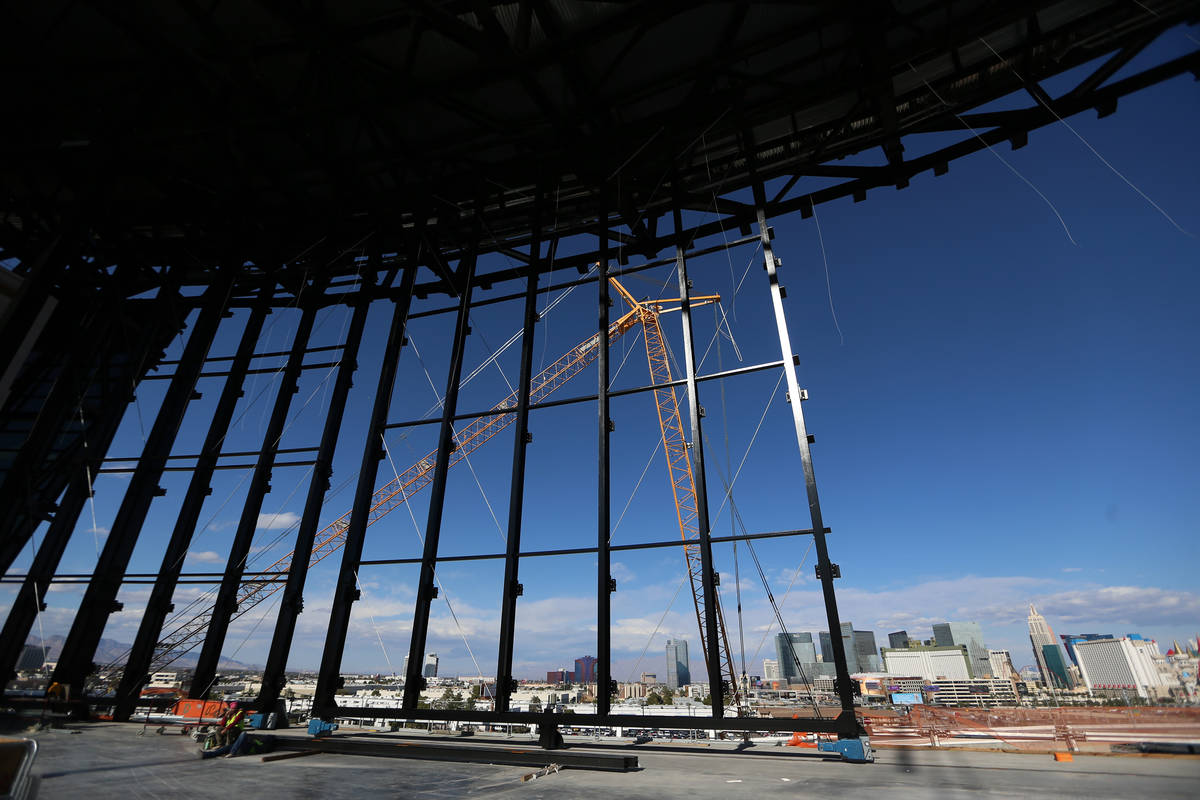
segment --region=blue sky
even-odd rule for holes
[[[1018,667],[1032,662],[1024,622],[1028,602],[1036,602],[1056,632],[1137,632],[1169,642],[1200,629],[1200,596],[1195,592],[1200,426],[1196,416],[1200,239],[1181,232],[1061,124],[1032,133],[1028,148],[997,152],[1055,205],[1076,245],[1045,202],[987,150],[952,164],[947,176],[920,175],[907,190],[879,189],[858,205],[848,199],[817,207],[817,220],[774,219],[792,341],[810,399],[805,406],[831,551],[844,576],[837,584],[842,617],[878,635],[902,628],[924,638],[935,621],[979,620],[989,646],[1011,648]],[[808,527],[796,446],[777,371],[727,381],[724,404],[716,382],[703,385],[711,509],[723,505],[720,479],[747,456],[732,495],[748,531]],[[1200,162],[1193,146],[1200,115],[1196,83],[1184,76],[1124,99],[1115,115],[1100,121],[1088,113],[1068,121],[1090,144],[1190,234],[1200,234]],[[523,545],[529,549],[595,545],[596,408],[582,403],[533,415]],[[703,671],[681,553],[654,549],[614,556],[614,676],[665,670],[663,647],[668,636],[690,640],[694,675]],[[521,566],[525,593],[518,606],[517,674],[533,677],[595,651],[593,557],[532,558]],[[642,396],[614,400],[612,512],[615,544],[678,537],[652,403]],[[443,672],[494,674],[502,561],[445,564],[438,572],[458,621],[440,599],[435,606],[428,649],[441,653]],[[506,431],[451,472],[442,553],[502,552],[513,437]],[[407,649],[416,567],[364,567],[344,668],[398,672]],[[749,245],[689,265],[697,293],[719,292],[745,365],[779,358],[759,252]],[[414,319],[401,368],[390,420],[423,417],[444,386],[451,315]],[[323,522],[348,508],[390,309],[373,308]],[[757,551],[791,630],[822,630],[825,620],[805,538],[759,544]],[[771,611],[744,548],[738,551],[744,612],[739,636],[732,549],[716,549],[731,640],[756,674],[771,651]],[[244,471],[222,471],[184,569],[219,572],[245,494]],[[306,468],[277,468],[255,543],[257,567],[285,554],[308,488]],[[536,361],[543,366],[588,336],[595,324],[595,288],[581,287],[565,298],[537,329]],[[103,475],[59,571],[90,572],[128,479]],[[337,556],[314,568],[290,666],[317,667],[337,564]],[[365,559],[418,556],[427,498],[419,497],[370,529]],[[134,554],[131,571],[154,572],[186,486],[185,473],[170,473]],[[315,445],[333,377],[323,368],[306,373],[282,447]],[[480,308],[473,316],[467,363],[472,370],[520,327],[520,301]],[[272,376],[260,375],[249,386],[227,449],[256,450],[273,396]],[[513,346],[462,391],[461,411],[494,406],[517,380],[518,348]],[[269,602],[235,624],[224,652],[243,662],[263,661],[276,607]],[[111,452],[135,454],[167,384],[144,384]],[[615,387],[647,383],[645,350],[635,330],[613,344]],[[197,452],[221,382],[205,378],[173,452]],[[391,457],[400,472],[436,446],[436,425],[388,434]],[[105,636],[131,642],[149,587],[127,585]],[[61,585],[53,590],[40,624],[46,634],[65,633],[81,592]],[[666,267],[625,283],[636,296],[674,296],[674,276]],[[260,351],[286,349],[297,313],[274,313]],[[344,309],[321,312],[313,345],[336,344],[349,318]],[[705,373],[737,365],[734,348],[722,337],[703,361]],[[1193,47],[1175,30],[1145,60],[1162,60]],[[697,310],[697,350],[705,351],[716,330],[712,309]],[[215,352],[232,353],[244,314],[223,326]],[[560,391],[561,396],[594,392],[591,371]],[[662,317],[675,353],[680,354],[678,314]],[[714,520],[715,534],[731,533],[728,506]],[[907,140],[910,156],[944,140]],[[416,303],[414,311],[445,307],[444,299]],[[188,585],[177,594],[177,605],[199,592]]]

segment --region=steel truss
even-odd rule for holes
[[[610,553],[609,486],[609,341],[609,278],[675,263],[686,300],[686,260],[727,247],[759,244],[779,338],[780,360],[760,367],[784,371],[811,518],[784,535],[813,535],[829,630],[839,630],[834,578],[785,314],[770,218],[888,187],[902,189],[924,172],[944,175],[952,161],[994,145],[1025,146],[1032,131],[1084,110],[1110,115],[1125,95],[1200,68],[1196,52],[1110,80],[1160,35],[1198,16],[1196,2],[982,4],[957,12],[954,3],[929,0],[900,13],[890,4],[804,4],[773,33],[748,34],[752,4],[727,3],[715,48],[692,63],[645,65],[645,85],[605,92],[591,55],[612,44],[608,70],[633,69],[637,41],[692,14],[689,3],[634,3],[601,19],[562,20],[547,2],[449,4],[371,21],[412,37],[407,57],[419,62],[422,37],[448,37],[471,54],[472,69],[438,76],[400,72],[412,86],[400,105],[428,102],[472,122],[422,165],[407,161],[408,144],[392,119],[362,120],[353,109],[382,101],[355,88],[330,109],[327,96],[297,112],[322,122],[285,128],[326,132],[327,151],[302,138],[279,148],[299,161],[275,161],[271,141],[251,137],[262,126],[223,107],[222,69],[241,80],[243,67],[209,57],[223,30],[212,15],[188,8],[208,43],[183,45],[172,71],[216,118],[234,120],[230,136],[259,158],[256,169],[194,130],[172,148],[133,132],[140,107],[118,104],[91,141],[71,139],[73,104],[4,130],[3,199],[0,209],[0,255],[24,281],[11,309],[0,321],[0,375],[12,388],[0,412],[0,429],[17,440],[0,451],[0,503],[15,511],[0,523],[0,559],[6,571],[42,521],[50,523],[28,574],[4,577],[23,586],[0,636],[0,677],[7,680],[51,582],[87,580],[87,599],[76,616],[54,679],[82,687],[127,575],[126,569],[172,452],[179,425],[206,365],[229,362],[223,393],[190,484],[159,572],[139,577],[155,585],[118,699],[118,716],[127,713],[151,659],[178,582],[219,583],[217,610],[207,627],[192,695],[207,694],[229,623],[248,596],[284,587],[261,700],[277,697],[310,559],[263,572],[245,570],[255,522],[277,458],[279,434],[306,354],[313,315],[322,307],[345,303],[355,310],[331,406],[316,451],[296,552],[342,555],[313,706],[318,717],[351,716],[367,710],[338,706],[336,694],[360,565],[362,554],[369,523],[398,493],[376,494],[382,439],[389,424],[390,404],[413,299],[442,294],[453,301],[419,315],[456,314],[438,448],[405,490],[427,480],[430,502],[403,709],[370,709],[368,716],[557,724],[562,717],[509,711],[520,559],[574,552],[596,553],[598,678],[609,685]],[[434,596],[446,475],[459,447],[454,424],[465,419],[480,442],[515,422],[507,551],[465,557],[505,559],[496,711],[416,711],[430,607]],[[530,413],[569,401],[597,403],[598,534],[595,547],[522,553],[519,538]],[[54,574],[129,397],[191,310],[198,314],[142,451],[95,573],[81,577]],[[596,366],[596,394],[550,401],[531,387],[530,363],[537,296],[573,285],[595,285],[597,308],[594,353],[576,354],[580,369]],[[366,307],[390,303],[392,316],[350,513],[321,532],[317,527]],[[483,304],[525,300],[521,387],[502,409],[459,415],[457,402],[469,312]],[[220,446],[269,308],[297,305],[303,313],[261,448],[251,453],[223,453]],[[218,575],[178,571],[213,471],[227,465],[253,468],[251,488],[225,569]],[[836,719],[771,721],[728,718],[714,695],[714,719],[669,718],[670,727],[807,730],[859,737],[841,637],[832,640],[841,710]],[[367,26],[347,27],[282,13],[299,34],[269,45],[291,53],[329,29],[331,51],[345,56],[329,82],[359,86]],[[756,370],[697,375],[685,312],[686,376],[622,392],[686,388],[693,446],[699,442],[699,384]],[[78,316],[83,336],[42,335],[27,354],[21,342],[52,296]],[[470,84],[516,82],[534,111],[499,121]],[[233,357],[208,352],[219,321],[235,307],[252,310],[246,336]],[[77,78],[65,67],[10,86],[17,110]],[[154,41],[147,15],[134,5],[100,15],[138,43]],[[710,682],[722,681],[715,608],[700,614]],[[370,156],[333,158],[346,121],[364,124]],[[1049,77],[1099,59],[1102,63],[1056,98],[1040,86]],[[50,33],[11,55],[13,64],[55,63]],[[959,133],[958,141],[906,159],[904,141],[930,133]],[[696,533],[709,544],[730,539],[708,536],[705,477],[695,465]],[[570,718],[586,724],[643,725],[644,719],[612,715],[602,690],[596,715]],[[553,69],[565,75],[571,107],[554,107],[541,87]],[[1018,91],[1032,98],[1022,110],[976,113],[973,109]],[[717,578],[703,543],[698,574],[710,598]],[[518,265],[481,272],[480,256],[502,252]],[[881,164],[846,166],[838,160],[878,148]],[[153,188],[136,197],[124,195],[126,171]],[[138,44],[130,62],[149,76],[144,59],[159,46]],[[674,87],[686,100],[644,113]],[[510,285],[514,291],[477,301],[474,292]],[[130,143],[105,140],[105,130],[129,130]],[[468,153],[513,153],[481,165]],[[180,109],[170,106],[163,117],[182,126]],[[252,464],[222,465],[229,456],[255,458]],[[571,255],[555,256],[557,243],[570,239]],[[596,261],[597,276],[571,276]],[[810,191],[809,177],[836,182]],[[713,217],[685,224],[698,209]],[[194,154],[196,174],[181,165]],[[737,230],[739,239],[709,243]]]

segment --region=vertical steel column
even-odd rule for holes
[[[456,413],[465,341],[470,329],[469,322],[470,306],[477,258],[474,248],[467,254],[459,306],[444,399],[436,462],[432,481],[419,584],[415,603],[408,665],[402,707],[408,711],[414,711],[425,683],[422,673],[429,618],[433,599],[437,597],[435,574],[444,505],[449,457],[454,445],[453,419]]]
[[[495,711],[506,712],[510,709],[510,696],[517,683],[512,674],[517,597],[523,593],[518,578],[527,444],[532,441],[528,426],[534,335],[538,314],[536,305],[538,278],[541,261],[540,221],[535,210],[535,220],[530,252],[530,272],[527,278],[524,314],[523,335],[515,426],[506,549],[505,572],[502,594],[501,621],[496,678]],[[539,193],[537,205],[540,211],[542,197]]]
[[[681,314],[691,438],[690,457],[696,498],[697,526],[700,547],[705,615],[705,649],[710,686],[711,710],[714,718],[719,719],[724,716],[724,698],[722,668],[723,639],[719,635],[719,608],[716,598],[717,586],[714,575],[703,447],[703,442],[690,305],[691,282],[688,278],[684,253],[685,243],[680,208],[677,200],[673,207],[673,218],[675,233],[676,267],[681,301]]]
[[[357,363],[358,354],[369,307],[374,298],[375,260],[373,256],[369,267],[365,270],[339,364],[338,371],[311,478],[303,514],[293,549],[294,556],[291,563],[264,672],[258,704],[259,711],[271,711],[285,683],[285,670],[294,635],[297,617],[303,608],[303,595],[311,553],[325,496],[330,487],[333,459],[348,397]]]
[[[252,476],[243,509],[230,551],[224,573],[212,611],[205,639],[189,689],[189,698],[206,698],[215,679],[217,667],[232,615],[237,611],[238,593],[261,510],[264,497],[270,490],[271,474],[293,396],[298,392],[298,382],[304,357],[316,314],[316,304],[306,302],[280,381],[280,386]]]
[[[801,398],[783,304],[777,269],[781,263],[773,254],[771,230],[766,222],[764,186],[760,180],[753,187],[757,220],[779,339],[789,398],[802,465],[817,559],[817,569],[822,588],[835,664],[837,689],[842,709],[839,719],[848,727],[838,735],[843,738],[854,736],[850,731],[855,730],[853,698],[835,593],[833,567],[829,558],[808,436],[803,415]]]
[[[133,474],[59,658],[51,680],[72,686],[72,692],[82,695],[85,678],[92,670],[92,660],[109,616],[123,607],[116,600],[123,576],[154,497],[164,494],[158,483],[189,403],[194,396],[197,381],[226,305],[232,278],[231,271],[205,291],[201,309]]]
[[[117,691],[114,719],[124,722],[133,711],[146,678],[165,619],[174,609],[171,600],[206,497],[211,494],[211,481],[239,398],[243,396],[244,381],[267,314],[274,289],[273,284],[263,288],[248,318],[215,409],[207,434],[178,515]]]
[[[16,664],[38,614],[46,608],[45,598],[53,576],[69,541],[80,513],[89,495],[88,482],[81,468],[80,473],[69,485],[13,603],[0,636],[0,690],[16,676]]]
[[[64,427],[73,421],[103,345],[124,311],[119,307],[99,310],[86,321],[76,320],[81,323],[65,350],[59,353],[61,371],[46,394],[31,428],[21,444],[6,478],[0,484],[0,508],[7,510],[0,522],[0,574],[7,571],[38,525],[53,508],[54,497],[47,497],[37,490],[38,476],[46,470],[48,457],[62,436]],[[101,294],[96,305],[102,306],[106,298]],[[45,345],[47,336],[39,340]]]
[[[361,558],[379,464],[385,455],[382,441],[393,392],[399,357],[406,341],[405,332],[418,265],[410,260],[401,282],[399,299],[395,303],[376,388],[370,422],[363,450],[350,520],[346,530],[338,581],[335,590],[312,709],[313,717],[330,716],[336,708],[335,695],[341,684],[340,667],[354,601],[359,599],[356,576]]]
[[[598,456],[597,579],[597,643],[596,682],[597,714],[603,718],[610,712],[611,669],[611,594],[616,588],[611,576],[610,541],[610,436],[614,427],[609,411],[609,312],[611,304],[608,265],[609,252],[607,190],[601,187],[598,221],[599,249],[597,362],[598,380]]]
[[[111,396],[102,405],[97,421],[89,431],[89,442],[85,453],[69,467],[75,472],[46,532],[28,573],[11,608],[0,636],[0,677],[0,683],[7,683],[15,673],[15,665],[39,611],[45,611],[47,591],[77,524],[78,518],[90,494],[91,476],[95,475],[119,427],[124,411],[128,405],[128,382],[119,378],[117,387],[105,386],[112,379],[107,374],[99,379],[93,374],[90,381]],[[143,351],[136,363],[142,364],[152,349],[158,348],[158,336],[148,335],[142,339]],[[81,397],[89,388],[81,381],[75,388],[77,398]]]

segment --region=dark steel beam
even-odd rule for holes
[[[304,304],[289,356],[281,375],[278,392],[264,436],[259,457],[250,480],[245,502],[227,560],[223,578],[212,609],[206,635],[187,695],[193,698],[206,698],[212,686],[231,618],[237,609],[237,597],[265,495],[269,492],[272,469],[275,465],[276,450],[281,439],[292,400],[298,389],[298,381],[307,344],[313,328],[316,312],[314,304]]]
[[[121,309],[117,306],[80,322],[80,331],[67,339],[65,351],[54,347],[53,337],[43,336],[40,341],[43,346],[52,349],[61,366],[37,410],[37,416],[16,453],[5,478],[0,484],[0,507],[7,510],[0,522],[0,573],[7,571],[40,522],[48,518],[56,498],[49,495],[43,480],[46,471],[62,467],[52,457],[66,430],[73,426],[84,402],[84,394],[95,379],[99,357],[111,331],[120,324]],[[86,426],[81,426],[78,437],[87,437]]]
[[[783,365],[781,360],[700,375],[696,378],[699,383],[774,369]],[[627,396],[655,391],[656,390],[687,385],[686,377],[669,381],[626,389],[612,390],[608,393],[610,398]],[[587,394],[530,404],[530,410],[591,402],[598,399],[598,394]],[[455,420],[473,419],[515,413],[513,409],[489,409],[491,410],[457,414]],[[420,419],[388,424],[388,428],[405,428],[437,424],[439,420]]]
[[[534,219],[534,233],[530,253],[531,266],[527,280],[513,450],[504,578],[501,602],[501,623],[499,636],[496,681],[495,707],[497,711],[507,711],[516,681],[512,673],[517,599],[523,592],[519,579],[519,565],[527,446],[532,440],[528,425],[535,326],[538,319],[537,304],[538,273],[541,256],[540,213],[542,198],[540,193]]]
[[[52,681],[72,686],[75,692],[81,692],[86,678],[92,671],[92,661],[109,616],[123,607],[116,600],[123,576],[154,498],[162,493],[158,483],[189,403],[194,398],[197,379],[224,312],[233,278],[231,270],[226,272],[205,292],[206,300],[185,346],[180,366],[168,388],[143,450],[143,456],[131,478],[96,566],[95,577],[86,590],[52,676]]]
[[[371,264],[363,273],[363,282],[347,333],[342,357],[332,393],[302,517],[293,548],[293,554],[265,667],[257,708],[263,710],[273,708],[286,681],[285,671],[299,613],[303,610],[303,593],[315,537],[325,496],[329,489],[334,455],[354,374],[368,311],[374,296],[374,257]]]
[[[78,475],[71,482],[47,531],[9,611],[0,635],[0,689],[16,676],[16,665],[38,614],[45,610],[47,592],[53,580],[53,574],[59,563],[69,541],[81,511],[90,493],[86,474],[81,468]]]
[[[26,337],[33,328],[47,300],[51,298],[53,289],[65,269],[67,263],[78,254],[79,243],[76,237],[59,233],[42,251],[29,267],[7,311],[0,319],[0,408],[4,404],[7,394],[7,388],[14,380],[21,367],[17,362],[17,357],[26,343]]]
[[[406,339],[405,334],[417,267],[414,263],[407,267],[402,278],[399,295],[395,303],[376,388],[370,422],[363,450],[350,520],[346,530],[341,560],[314,698],[314,717],[316,707],[336,708],[335,692],[341,685],[340,668],[352,610],[352,603],[358,600],[357,573],[360,564],[379,464],[384,457],[383,436],[394,388],[399,358]]]
[[[247,369],[269,311],[273,287],[268,286],[261,290],[256,307],[249,315],[230,368],[230,373],[215,407],[203,447],[193,471],[157,576],[119,684],[113,717],[118,721],[127,720],[137,704],[166,618],[175,609],[171,602],[205,499],[212,493],[211,482],[238,400],[242,395]]]
[[[725,639],[721,634],[723,626],[717,592],[712,552],[701,420],[690,304],[691,281],[687,278],[687,268],[685,256],[685,234],[679,205],[672,210],[676,238],[676,268],[681,304],[681,318],[691,439],[689,452],[696,499],[697,527],[701,560],[705,629],[699,633],[707,643],[704,649],[709,680],[712,716],[717,719],[724,717],[724,680],[722,674],[722,661]]]
[[[548,760],[546,753],[539,748],[520,748],[506,742],[463,744],[445,744],[425,741],[399,740],[365,737],[359,738],[329,737],[317,739],[302,739],[298,737],[280,738],[279,747],[285,750],[397,758],[407,758],[456,763],[473,763],[535,767],[545,767]],[[552,759],[557,767],[618,772],[626,772],[638,769],[638,756],[625,753],[570,752],[559,750]]]
[[[706,716],[663,716],[537,713],[533,712],[499,712],[466,710],[420,709],[415,714],[400,708],[390,708],[349,706],[336,709],[336,714],[329,713],[332,709],[314,707],[314,715],[343,718],[374,718],[408,720],[461,721],[498,724],[592,726],[694,730],[770,731],[800,731],[837,734],[843,738],[854,738],[863,732],[853,715],[840,715],[834,718],[784,717],[727,717],[718,721]]]
[[[710,536],[710,542],[715,544],[808,535],[813,534],[811,530],[804,529],[723,536]],[[687,543],[680,539],[610,546],[610,552],[681,547]],[[574,548],[528,551],[519,553],[520,558],[586,554],[597,553],[596,547]],[[499,560],[507,558],[507,552],[466,555],[439,556],[439,562],[487,560]],[[50,583],[86,582],[93,577],[91,573],[66,573],[50,575]],[[256,581],[279,582],[286,580],[286,572],[262,571],[247,571],[245,575],[254,577]],[[421,563],[421,558],[403,558],[397,559],[362,560],[360,566],[371,566]],[[195,579],[190,582],[217,583],[224,573],[182,573],[181,579]],[[126,573],[126,583],[141,582],[152,582],[158,573]],[[20,583],[26,576],[19,573],[0,578],[0,583]],[[827,527],[824,533],[832,533]]]
[[[432,604],[438,593],[435,583],[435,575],[446,489],[446,480],[450,456],[454,442],[453,418],[456,412],[465,344],[470,328],[469,319],[476,261],[476,257],[472,251],[465,256],[461,295],[443,401],[443,412],[433,479],[430,488],[430,495],[420,575],[414,610],[403,701],[403,707],[411,711],[415,709],[425,682],[422,673],[429,620]]]
[[[761,238],[764,255],[764,262],[781,351],[784,355],[784,369],[788,390],[788,394],[800,456],[817,559],[817,572],[821,585],[835,664],[836,688],[842,707],[840,718],[854,719],[854,701],[840,625],[834,585],[834,567],[829,557],[809,441],[802,409],[802,396],[797,377],[795,365],[787,356],[792,353],[778,272],[781,262],[773,253],[772,232],[767,223],[764,209],[765,191],[761,181],[754,185],[754,196],[757,206],[758,230]],[[848,736],[843,732],[838,732],[844,739]]]
[[[607,187],[600,188],[598,223],[599,251],[597,349],[598,402],[597,533],[597,613],[596,696],[598,717],[604,718],[609,714],[611,701],[611,595],[616,587],[611,572],[610,541],[611,537],[610,504],[610,440],[614,425],[610,415],[609,324],[611,300],[608,276],[609,243],[607,221],[609,195]]]
[[[91,378],[108,396],[93,417],[97,422],[87,430],[88,444],[67,468],[75,474],[55,512],[27,575],[21,577],[8,575],[6,581],[23,583],[11,608],[0,639],[0,676],[9,674],[15,667],[17,657],[28,636],[39,610],[44,610],[49,585],[58,581],[55,572],[76,525],[80,513],[90,493],[92,480],[117,431],[128,402],[126,375],[114,380],[111,375]],[[139,358],[132,358],[135,363],[142,364],[151,350],[158,347],[157,336],[148,334],[143,341],[143,350]],[[95,574],[87,574],[80,583],[90,582]],[[84,395],[85,387],[77,386],[78,396]],[[81,371],[78,376],[81,381],[85,380]],[[10,653],[13,661],[6,661]]]

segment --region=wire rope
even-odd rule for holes
[[[483,675],[482,671],[470,645],[463,628],[453,608],[449,594],[445,587],[443,582],[435,570],[434,579],[438,586],[441,595],[445,602],[460,636],[475,666],[478,675]],[[404,506],[408,511],[414,527],[414,531],[420,543],[424,547],[424,537],[416,520],[415,515],[407,501],[407,495],[401,484],[401,493],[404,500]],[[385,453],[395,475],[397,483],[400,484],[399,474],[386,443],[386,439],[381,434],[381,439]]]

